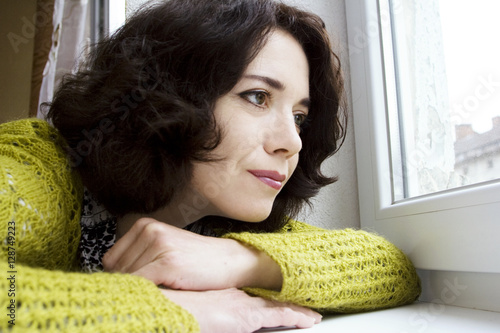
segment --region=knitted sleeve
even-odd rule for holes
[[[198,323],[188,312],[167,299],[153,283],[145,279],[125,274],[103,273],[88,274],[75,272],[75,261],[80,233],[79,222],[82,186],[72,170],[62,148],[61,136],[44,121],[30,119],[0,125],[0,306],[4,312],[0,325],[1,332],[14,328],[19,331],[68,332],[199,332]]]
[[[293,220],[277,233],[233,233],[223,236],[240,241],[265,252],[280,265],[283,277],[283,285],[280,291],[267,290],[256,288],[246,288],[245,291],[255,295],[284,302],[290,302],[325,312],[351,313],[386,308],[411,303],[418,299],[421,290],[420,281],[412,264],[405,254],[384,238],[364,231],[348,229],[342,230],[326,230]]]

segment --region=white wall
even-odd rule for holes
[[[345,0],[283,0],[286,4],[294,5],[318,14],[324,21],[330,34],[334,50],[340,57],[344,72],[346,93],[349,106],[347,136],[343,146],[338,153],[324,163],[324,174],[329,175],[338,175],[339,181],[323,189],[313,202],[313,209],[307,209],[299,218],[304,221],[322,227],[333,229],[350,227],[357,229],[360,225],[358,199],[354,137],[351,104],[347,34],[347,27],[345,11]]]
[[[348,132],[346,140],[340,151],[334,156],[324,163],[324,173],[329,176],[334,175],[339,177],[339,181],[323,189],[313,201],[313,207],[305,209],[299,217],[300,220],[325,228],[334,229],[350,227],[359,228],[360,224],[357,187],[356,166],[352,113],[350,106],[351,102],[347,37],[347,31],[345,11],[345,0],[283,0],[284,3],[297,6],[320,15],[325,22],[333,43],[335,52],[340,55],[344,70],[346,84],[347,98],[349,105],[349,115]],[[127,13],[130,13],[147,0],[127,0]]]

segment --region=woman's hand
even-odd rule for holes
[[[158,285],[162,285],[172,289],[195,290],[209,290],[248,287],[257,287],[280,290],[282,281],[280,266],[264,253],[244,245],[235,240],[203,236],[148,218],[143,218],[138,220],[126,234],[104,255],[103,264],[105,270],[129,273],[145,277]]]
[[[201,329],[201,333],[210,333],[214,332],[221,333],[249,333],[265,327],[294,326],[298,328],[308,328],[321,321],[321,315],[309,309],[294,305],[267,300],[259,297],[253,297],[238,289],[227,289],[223,290],[197,292],[195,291],[161,290],[168,298],[190,312],[197,320]]]

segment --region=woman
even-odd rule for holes
[[[16,287],[20,291],[14,300],[16,325],[42,330],[153,331],[251,332],[262,327],[288,326],[309,327],[320,321],[320,313],[364,311],[410,303],[418,297],[420,286],[414,268],[404,254],[382,238],[359,230],[328,231],[290,220],[320,188],[335,181],[321,174],[320,164],[336,151],[344,135],[342,124],[342,80],[337,57],[331,51],[324,25],[317,16],[268,0],[173,0],[145,8],[133,17],[115,35],[98,44],[78,73],[65,79],[50,106],[49,118],[57,130],[40,121],[30,120],[3,125],[0,129],[2,141],[2,212],[18,231],[11,247],[17,251],[13,270],[19,277]],[[98,273],[72,273],[78,240],[81,269]],[[9,255],[2,267],[9,271]],[[2,300],[8,306],[13,298]]]

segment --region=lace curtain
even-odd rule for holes
[[[37,18],[48,17],[48,19],[36,19],[37,32],[35,38],[35,48],[33,60],[30,111],[30,115],[44,118],[43,112],[40,108],[40,103],[51,101],[53,94],[63,75],[74,69],[88,42],[88,30],[89,0],[37,0]]]

